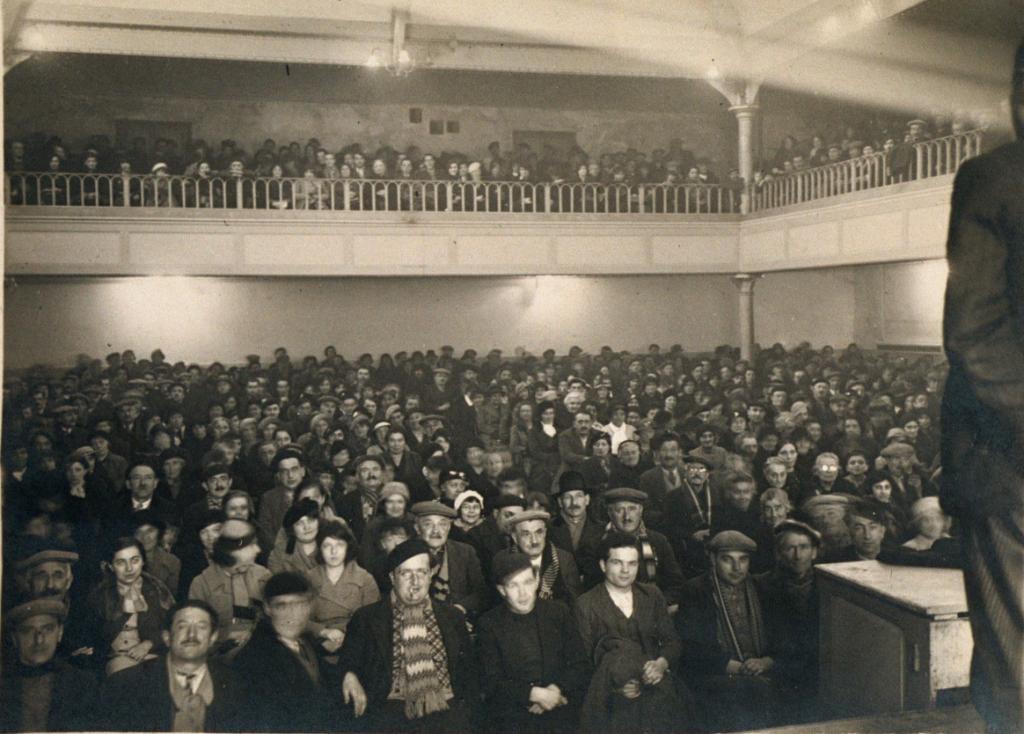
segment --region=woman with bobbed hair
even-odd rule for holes
[[[282,527],[287,539],[283,548],[276,544],[269,557],[268,566],[271,573],[290,571],[306,575],[316,566],[317,533],[319,529],[320,505],[313,499],[306,497],[297,500],[286,512]]]
[[[372,575],[360,566],[357,560],[358,544],[349,526],[340,519],[323,523],[317,534],[317,564],[307,575],[314,590],[314,602],[308,625],[309,630],[315,635],[326,654],[333,655],[341,646],[348,623],[357,610],[380,600],[380,591]]]
[[[166,613],[174,604],[175,600],[170,590],[159,580],[145,571],[146,557],[142,543],[130,535],[115,539],[109,557],[104,563],[104,577],[88,596],[88,608],[93,621],[89,628],[95,633],[95,644],[98,660],[106,659],[105,673],[109,675],[133,666],[160,653],[163,647],[162,635]]]

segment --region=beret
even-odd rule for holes
[[[588,492],[584,476],[580,472],[573,470],[569,470],[560,475],[558,482],[558,495],[573,491],[581,491]]]
[[[822,537],[820,533],[809,525],[794,519],[786,519],[781,522],[775,527],[773,532],[777,537],[786,532],[793,532],[800,533],[810,538],[812,542],[816,547],[820,547],[822,542]]]
[[[455,480],[468,481],[465,472],[454,469],[447,469],[440,474],[439,484],[442,485],[449,481]]]
[[[434,374],[442,374],[451,375],[451,371],[447,368],[443,367],[436,367],[433,371]]]
[[[413,504],[411,511],[414,516],[421,517],[434,515],[454,519],[458,516],[453,508],[438,501],[423,501]]]
[[[382,471],[385,467],[384,460],[379,456],[372,454],[365,454],[357,458],[353,463],[353,468],[357,469],[365,463],[370,462],[376,463]]]
[[[472,499],[477,500],[482,506],[484,503],[484,499],[482,495],[474,490],[468,489],[457,495],[454,501],[454,508],[457,512],[465,501]]]
[[[885,524],[889,518],[889,511],[884,504],[873,498],[859,498],[850,505],[849,515],[868,519],[880,524]]]
[[[931,514],[943,514],[938,496],[927,496],[915,501],[911,507],[912,520],[915,521],[924,516]]]
[[[179,447],[171,447],[162,451],[159,456],[158,461],[161,465],[167,461],[174,459],[179,459],[187,462],[187,457],[183,449]]]
[[[296,459],[304,467],[306,463],[306,459],[305,455],[301,449],[290,444],[278,449],[271,462],[271,469],[276,472],[280,462],[289,459]]]
[[[400,495],[408,502],[410,499],[410,491],[404,483],[397,481],[393,481],[385,484],[379,492],[379,498],[383,500],[394,495]]]
[[[5,614],[7,624],[14,630],[20,623],[34,616],[41,615],[49,615],[57,619],[60,623],[64,622],[67,616],[67,609],[62,601],[54,597],[46,597],[23,603],[14,607]]]
[[[526,499],[514,494],[503,494],[489,501],[489,508],[492,510],[515,506],[525,509],[527,505]]]
[[[915,448],[909,444],[899,442],[895,442],[882,449],[880,453],[882,457],[907,457],[915,455]]]
[[[848,505],[854,497],[845,493],[832,493],[812,497],[805,501],[800,510],[805,514],[814,508],[823,505]]]
[[[517,514],[510,520],[510,524],[513,526],[521,522],[536,520],[542,520],[547,523],[550,520],[551,516],[548,512],[540,509],[529,509]]]
[[[231,470],[229,466],[222,463],[216,462],[206,465],[203,469],[202,475],[204,480],[216,476],[224,474],[231,476]]]
[[[630,487],[621,487],[608,490],[603,495],[606,505],[617,502],[626,501],[643,504],[647,501],[648,497],[647,493]]]
[[[94,456],[95,452],[93,448],[87,445],[83,445],[75,449],[70,455],[71,458],[84,458],[88,456]]]
[[[285,515],[282,522],[282,527],[286,529],[290,528],[302,518],[318,518],[320,509],[316,501],[307,497],[301,499],[290,506]]]
[[[144,526],[149,525],[154,527],[161,531],[166,530],[166,522],[160,516],[160,515],[150,508],[136,512],[131,514],[131,522],[133,527],[137,529]]]
[[[196,527],[200,530],[215,524],[222,524],[226,522],[227,518],[223,509],[215,508],[208,508],[200,517]]]
[[[318,397],[318,404],[327,403],[332,403],[336,405],[340,404],[340,400],[336,396],[329,394],[325,394]]]
[[[724,530],[715,535],[706,545],[707,550],[712,552],[733,551],[739,551],[753,553],[757,551],[757,543],[741,532],[733,530]]]
[[[397,545],[388,555],[386,566],[388,573],[393,571],[411,558],[423,554],[429,554],[430,550],[428,545],[420,538],[411,538]]]
[[[531,569],[532,565],[529,556],[525,554],[504,549],[498,552],[492,561],[491,578],[493,582],[498,585],[502,585],[508,577],[527,569]]]
[[[276,597],[288,595],[307,595],[311,593],[311,584],[304,575],[290,571],[282,571],[270,577],[264,586],[263,597],[266,602]]]

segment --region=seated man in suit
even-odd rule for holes
[[[503,603],[483,615],[480,621],[478,646],[484,684],[484,697],[488,724],[503,734],[567,733],[579,731],[579,709],[589,681],[590,665],[574,616],[567,607],[553,600],[538,598],[540,579],[527,554],[501,551],[495,559],[491,573]]]
[[[266,616],[257,626],[251,638],[234,658],[234,666],[239,675],[244,693],[236,720],[237,730],[259,732],[304,732],[325,731],[334,717],[336,695],[323,689],[324,678],[316,642],[307,629],[313,602],[313,591],[307,577],[286,570],[267,579],[263,594]]]
[[[432,576],[429,588],[430,594],[433,598],[451,603],[464,613],[473,616],[482,611],[489,596],[477,554],[472,546],[449,539],[452,523],[456,516],[454,509],[437,501],[414,503],[412,513],[416,519],[416,531],[430,549]]]
[[[165,654],[114,674],[106,680],[101,706],[105,727],[115,731],[175,731],[192,732],[231,731],[240,689],[234,672],[222,662],[208,657],[218,637],[218,621],[216,611],[203,601],[187,600],[176,605],[168,611],[163,639],[169,651]]]
[[[549,536],[552,543],[560,548],[575,554],[584,540],[593,543],[599,540],[603,532],[601,525],[590,517],[588,510],[591,498],[583,476],[579,472],[570,470],[565,472],[559,477],[557,497],[559,508],[558,516],[553,519],[549,528]]]
[[[570,608],[574,606],[576,599],[582,591],[580,574],[572,553],[556,546],[548,540],[548,523],[551,515],[542,510],[527,510],[512,517],[512,537],[517,550],[528,557],[539,579],[539,598],[560,601]]]
[[[393,588],[388,597],[355,612],[340,652],[339,666],[344,672],[342,691],[345,704],[352,703],[356,718],[366,716],[364,729],[368,731],[462,732],[472,730],[473,708],[478,699],[477,666],[464,615],[455,607],[430,596],[432,573],[429,547],[421,538],[412,538],[395,547],[388,556],[388,570]]]

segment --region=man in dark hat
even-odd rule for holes
[[[589,490],[585,485],[584,477],[579,472],[570,470],[565,472],[559,477],[557,497],[560,512],[551,522],[549,528],[549,538],[553,544],[575,555],[580,545],[585,543],[594,544],[599,541],[604,532],[601,525],[592,519],[588,511],[591,499]]]
[[[688,452],[689,456],[703,458],[708,462],[712,471],[724,468],[728,452],[718,444],[719,440],[719,430],[710,424],[704,424],[698,429],[697,436],[699,445]]]
[[[367,454],[360,457],[353,463],[357,482],[356,490],[343,495],[337,507],[338,515],[347,522],[357,538],[361,539],[367,524],[376,512],[380,497],[379,493],[385,482],[386,464],[382,456]]]
[[[683,488],[683,474],[680,467],[680,461],[682,454],[680,437],[676,433],[666,432],[661,435],[656,442],[652,441],[652,448],[658,465],[641,475],[638,488],[647,495],[649,502],[648,521],[656,527],[662,527],[662,520],[665,510],[666,496]]]
[[[449,537],[453,521],[457,516],[453,508],[438,501],[426,501],[414,504],[411,509],[417,533],[430,550],[431,568],[430,594],[433,598],[453,604],[465,614],[474,616],[484,609],[485,601],[489,597],[478,557],[472,546],[453,540]]]
[[[4,628],[10,644],[6,651],[0,686],[0,730],[14,732],[79,731],[99,728],[97,702],[99,690],[95,676],[71,666],[58,654],[68,610],[63,601],[56,597],[43,597],[20,604],[6,611],[4,618]]]
[[[540,579],[528,555],[503,551],[495,558],[491,574],[503,603],[483,615],[480,620],[477,642],[482,670],[484,700],[487,722],[499,732],[508,733],[576,732],[579,728],[578,711],[589,681],[590,664],[575,619],[569,608],[552,600],[538,597]]]
[[[285,571],[268,578],[263,593],[265,616],[257,625],[250,640],[235,656],[234,667],[238,673],[244,698],[235,717],[235,724],[240,731],[269,732],[303,732],[326,731],[335,713],[336,692],[325,691],[324,674],[315,641],[307,629],[314,598],[312,587],[305,576],[291,571]]]
[[[749,573],[750,558],[757,550],[756,542],[736,530],[726,530],[712,537],[706,545],[710,558],[710,569],[704,574],[687,582],[675,623],[683,642],[681,670],[700,700],[704,701],[708,729],[714,731],[762,728],[771,724],[778,699],[770,674],[774,665],[760,597]]]
[[[630,488],[615,488],[605,492],[604,497],[610,520],[606,533],[613,531],[629,534],[636,538],[642,551],[641,562],[637,578],[642,582],[656,584],[670,604],[670,611],[674,613],[684,581],[684,577],[668,539],[661,533],[646,526],[644,517],[647,495],[642,491]],[[603,575],[600,569],[600,543],[596,547],[589,544],[580,546],[578,557],[584,580],[585,589],[599,584]]]
[[[201,485],[206,495],[188,507],[183,514],[182,525],[182,533],[186,534],[198,532],[197,524],[209,509],[223,509],[224,498],[231,489],[233,477],[229,466],[222,463],[210,463],[203,468]]]
[[[187,600],[172,607],[166,615],[163,639],[168,649],[166,653],[114,674],[105,681],[101,703],[102,729],[116,731],[229,731],[234,726],[241,689],[235,671],[220,660],[209,657],[217,640],[218,622],[216,612],[203,601]]]
[[[706,568],[706,556],[703,542],[709,537],[711,525],[717,518],[721,505],[712,488],[709,479],[711,468],[710,462],[704,457],[690,454],[683,458],[683,478],[681,487],[667,495],[664,502],[664,512],[661,525],[687,575],[692,576],[699,574]]]
[[[391,594],[375,604],[359,609],[352,618],[340,653],[339,666],[344,672],[342,693],[345,704],[352,704],[355,717],[365,717],[363,728],[368,731],[407,731],[450,732],[471,730],[479,690],[477,662],[463,614],[454,606],[430,597],[431,575],[430,546],[418,538],[412,538],[395,547],[388,556],[387,567],[393,588]]]
[[[526,510],[527,504],[525,498],[514,495],[501,495],[489,502],[485,502],[490,514],[484,521],[469,531],[470,540],[475,547],[483,569],[488,572],[495,556],[499,551],[512,548],[513,544],[511,536],[511,521],[515,514]]]
[[[792,723],[821,720],[816,714],[818,685],[819,615],[819,597],[813,567],[822,543],[821,534],[801,521],[786,519],[776,526],[774,532],[775,565],[773,569],[753,578],[761,598],[768,639],[772,642],[773,675],[783,689],[784,720]]]
[[[147,461],[135,461],[129,466],[126,477],[128,493],[120,495],[104,520],[105,532],[108,539],[112,539],[119,534],[131,534],[134,528],[133,515],[144,510],[149,510],[168,524],[179,526],[180,520],[173,503],[155,494],[157,485],[156,471]]]
[[[92,432],[89,438],[89,442],[95,452],[97,473],[102,475],[106,482],[112,489],[115,495],[120,494],[124,487],[128,469],[128,462],[123,456],[113,453],[111,449],[111,437],[109,432],[96,429]]]
[[[846,515],[846,524],[852,543],[846,547],[827,555],[825,561],[830,563],[869,560],[876,560],[883,547],[897,540],[886,537],[886,528],[891,522],[889,510],[884,504],[873,498],[859,498],[849,503]]]

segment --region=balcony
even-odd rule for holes
[[[958,165],[981,150],[982,133],[974,131],[763,181],[746,193],[715,185],[320,179],[42,173],[12,173],[6,175],[7,272],[13,275],[460,275],[734,273],[942,258],[951,182]],[[750,214],[739,214],[745,195]]]

